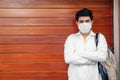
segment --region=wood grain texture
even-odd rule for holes
[[[50,78],[44,77],[35,77],[37,78],[33,77],[34,78],[30,77],[31,78],[27,77],[29,78],[24,78],[24,80],[38,80],[36,79],[41,80],[68,80],[68,78],[66,77],[54,78],[48,77]],[[14,78],[8,80],[23,80],[22,76],[21,78],[18,78],[16,79]],[[3,78],[0,79],[3,80],[7,80],[9,79]]]
[[[4,78],[5,79],[22,79],[26,78],[24,79],[34,78],[38,79],[39,78],[44,78],[42,77],[46,78],[50,78],[48,77],[53,78],[62,78],[60,77],[64,78],[68,77],[67,76],[66,77],[67,73],[66,71],[14,71],[12,72],[0,72],[0,79]]]
[[[93,31],[97,33],[98,32],[100,32],[104,34],[108,43],[109,47],[113,47],[113,27],[112,18],[113,12],[112,7],[112,0],[59,0],[0,0],[0,80],[53,80],[68,80],[67,74],[68,64],[65,63],[64,58],[64,43],[66,39],[69,34],[78,32],[78,29],[75,22],[75,15],[77,11],[85,7],[91,9],[93,12],[94,18]]]
[[[52,17],[57,18],[74,18],[75,14],[79,9],[0,9],[0,13],[1,11],[0,16],[1,17],[7,17],[5,18],[9,17],[13,18],[11,17],[34,17],[32,18],[36,17],[38,18],[38,17],[42,18],[40,17],[47,18],[54,18]],[[102,9],[104,10],[100,9],[95,9],[97,10],[93,9],[92,10],[93,12],[95,17],[103,17],[103,15],[106,15],[106,17],[111,17],[112,13],[109,9]]]
[[[16,62],[14,63],[4,63],[0,64],[1,67],[0,68],[1,69],[4,71],[66,71],[68,66],[63,62],[18,62],[20,63]]]
[[[39,52],[52,53],[58,53],[56,52],[61,53],[64,51],[63,48],[63,44],[21,44],[23,45],[20,44],[16,45],[18,44],[15,45],[0,45],[0,53],[4,52],[2,53],[7,52],[22,52],[20,53],[24,52],[28,52],[26,53],[31,52]]]
[[[9,53],[11,52],[4,54],[5,53],[0,53],[0,63],[10,63],[23,62],[23,63],[26,62],[64,62],[64,57],[62,53]]]
[[[51,8],[61,8],[59,9],[64,8],[81,8],[85,7],[92,8],[96,8],[103,9],[111,7],[112,3],[112,0],[98,0],[100,1],[96,0],[92,0],[92,1],[87,0],[83,1],[84,0],[80,1],[82,0],[68,0],[70,1],[59,0],[55,1],[57,0],[23,0],[25,1],[17,0],[8,0],[10,1],[6,0],[0,0],[0,8],[48,8],[46,9]]]

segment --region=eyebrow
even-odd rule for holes
[[[77,20],[80,22],[90,22],[92,20],[88,19],[86,20]]]

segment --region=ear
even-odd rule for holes
[[[93,25],[94,20],[92,20],[91,23]]]

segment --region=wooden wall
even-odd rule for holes
[[[96,32],[101,32],[106,36],[109,47],[112,47],[113,43],[112,34],[113,34],[112,29],[112,0],[0,0],[0,80],[67,80],[67,69],[68,65],[64,63],[63,52],[63,46],[66,38],[69,34],[77,32],[78,30],[75,24],[75,21],[74,16],[77,11],[85,7],[91,9],[94,13],[94,23],[93,30]]]

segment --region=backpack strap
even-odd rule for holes
[[[95,40],[96,44],[96,48],[98,44],[98,37],[99,33],[96,33]]]

